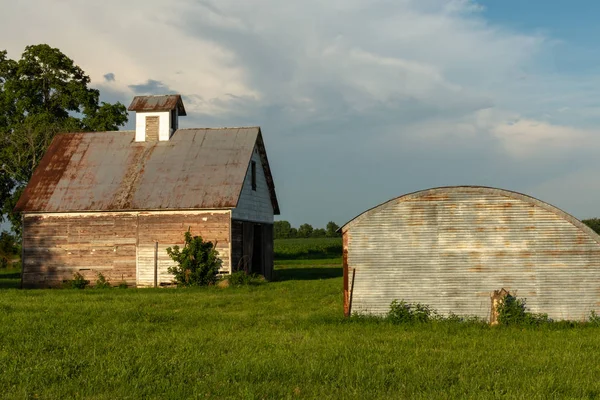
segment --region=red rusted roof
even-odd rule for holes
[[[179,116],[186,116],[185,109],[180,95],[176,94],[177,95],[164,95],[142,96],[135,96],[132,102],[128,108],[129,111],[144,112],[149,112],[170,111],[177,108]]]
[[[199,209],[232,208],[236,207],[253,150],[256,145],[261,156],[275,214],[279,214],[279,208],[259,126],[247,128],[198,129],[181,129],[176,131],[168,142],[134,142],[135,132],[127,131],[60,134],[55,137],[16,206],[14,210],[24,212],[43,212]]]

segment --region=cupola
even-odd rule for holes
[[[128,109],[130,111],[135,111],[136,127],[135,142],[153,141],[168,141],[172,135],[178,128],[178,116],[186,116],[186,112],[180,95],[176,94],[172,95],[135,96]]]

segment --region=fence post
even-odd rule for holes
[[[154,287],[156,288],[158,285],[158,241],[155,242],[154,257]]]

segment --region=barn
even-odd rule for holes
[[[184,233],[188,230],[214,243],[223,262],[221,275],[243,268],[270,278],[273,270],[273,220],[279,209],[272,176],[260,127],[178,129],[178,118],[187,114],[180,95],[135,97],[128,109],[135,112],[135,131],[120,131],[58,134],[53,140],[14,209],[22,213],[23,231],[23,260],[22,283],[24,287],[52,287],[72,278],[76,272],[93,281],[100,272],[114,283],[124,282],[141,287],[171,284],[172,276],[166,271],[173,263],[166,252],[167,247],[183,244]]]
[[[443,315],[454,314],[475,316],[486,319],[491,316],[490,295],[496,290],[504,289],[527,301],[528,310],[538,313],[546,313],[553,319],[581,320],[587,318],[592,310],[600,310],[600,236],[574,217],[549,204],[526,195],[496,188],[463,186],[434,188],[400,196],[366,211],[350,221],[341,228],[343,236],[344,301],[346,315],[353,313],[386,314],[393,299],[429,305]]]

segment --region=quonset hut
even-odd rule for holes
[[[72,133],[60,134],[55,137],[14,209],[23,215],[23,259],[22,282],[25,287],[57,286],[77,272],[94,281],[99,272],[114,283],[124,281],[130,285],[151,286],[171,283],[172,278],[167,268],[174,264],[165,251],[167,247],[183,244],[185,230],[215,243],[223,263],[220,273],[227,274],[241,267],[270,279],[273,268],[273,217],[280,212],[260,127],[178,129],[178,118],[186,114],[180,95],[137,96],[128,109],[136,112],[136,131]]]
[[[344,274],[345,314],[358,313],[386,314],[393,299],[429,305],[443,315],[450,313],[490,318],[490,296],[493,291],[503,288],[527,300],[527,308],[533,312],[546,313],[553,319],[581,320],[588,317],[591,311],[600,309],[600,236],[574,217],[549,204],[523,194],[494,188],[465,186],[435,188],[401,196],[366,211],[343,226]]]

